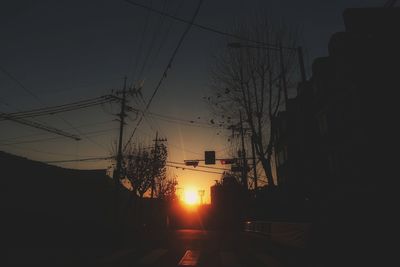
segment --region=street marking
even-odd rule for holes
[[[269,255],[265,254],[257,253],[256,256],[261,262],[267,266],[276,267],[281,267],[283,266],[281,262],[280,262],[275,258]]]
[[[231,267],[239,267],[241,266],[237,259],[237,258],[233,252],[220,251],[220,255],[222,266]]]
[[[154,249],[156,250],[153,250],[149,253],[144,256],[144,258],[143,256],[139,262],[140,264],[145,265],[150,265],[154,263],[162,256],[167,253],[168,250],[166,249]]]
[[[200,255],[200,251],[198,250],[187,250],[182,258],[179,263],[178,266],[196,266]]]

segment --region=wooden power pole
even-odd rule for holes
[[[126,84],[127,78],[125,75],[124,80],[124,84],[122,92],[122,97],[120,113],[118,115],[120,123],[119,132],[118,149],[117,154],[116,171],[114,174],[114,179],[117,187],[119,186],[121,178],[122,168],[122,161],[123,157],[122,152],[123,134],[123,130],[125,123],[124,121],[126,116],[125,110],[126,106]]]
[[[245,188],[248,189],[247,174],[247,162],[245,149],[244,138],[244,133],[242,117],[241,111],[239,111],[240,119],[240,124],[241,138],[242,152],[241,150],[242,166],[242,183]]]

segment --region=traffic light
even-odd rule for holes
[[[236,163],[236,159],[222,159],[220,160],[221,164],[225,165],[223,164],[232,164]]]
[[[190,166],[197,167],[199,163],[199,161],[195,160],[188,160],[190,161],[185,161],[185,165],[188,166]]]
[[[205,151],[205,164],[215,164],[215,151]]]

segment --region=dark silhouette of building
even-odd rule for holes
[[[44,263],[43,261],[54,262],[62,261],[66,264],[76,261],[84,262],[101,253],[108,253],[114,249],[117,240],[114,230],[113,202],[114,198],[114,183],[106,174],[106,170],[75,170],[62,168],[31,160],[0,151],[0,168],[2,172],[0,184],[2,189],[2,202],[0,211],[2,219],[3,241],[6,246],[11,261],[16,260],[20,262],[26,260],[29,265]],[[20,248],[36,252],[36,258],[27,257],[19,259],[17,255]],[[41,253],[48,253],[42,262]],[[60,255],[49,253],[49,251],[60,252]]]
[[[65,266],[92,262],[117,250],[141,244],[154,229],[164,229],[167,225],[167,204],[161,200],[147,198],[141,199],[134,197],[132,193],[121,186],[117,199],[115,185],[111,177],[106,175],[106,170],[80,170],[63,168],[27,159],[0,151],[0,168],[2,172],[0,184],[2,201],[0,212],[2,219],[2,239],[8,250],[10,260],[27,261],[25,265],[40,265],[61,262]],[[37,254],[35,258],[18,259],[18,254],[21,248]],[[61,256],[52,252],[61,252]]]
[[[214,225],[219,229],[240,229],[245,218],[245,208],[248,203],[248,198],[247,191],[238,181],[236,177],[230,174],[224,174],[220,182],[217,181],[215,185],[211,186],[210,190],[211,196],[211,200],[212,216],[214,219]]]
[[[385,182],[381,172],[386,168],[377,163],[385,163],[377,153],[390,151],[383,144],[391,134],[393,127],[394,106],[390,104],[398,88],[400,18],[399,8],[363,8],[361,9],[347,9],[343,14],[346,31],[333,34],[329,43],[329,56],[314,60],[312,68],[312,77],[307,81],[299,84],[297,97],[289,101],[287,110],[280,113],[276,122],[278,126],[275,149],[278,181],[282,189],[286,189],[299,197],[320,201],[324,198],[338,198],[357,192],[369,192]]]
[[[280,113],[276,121],[278,126],[275,153],[277,165],[277,175],[280,189],[287,194],[289,200],[302,206],[311,205],[313,209],[315,231],[314,240],[320,254],[320,261],[327,260],[335,250],[342,254],[336,259],[348,256],[355,260],[355,255],[363,250],[376,255],[378,235],[373,229],[385,218],[383,212],[389,204],[389,178],[393,176],[391,158],[395,130],[397,107],[397,92],[400,88],[400,8],[349,8],[343,12],[345,31],[334,33],[329,42],[329,56],[315,59],[312,66],[312,77],[307,81],[299,84],[297,97],[290,100],[286,111]],[[367,235],[370,248],[365,244]],[[363,261],[370,257],[363,255]]]

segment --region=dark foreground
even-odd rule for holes
[[[12,247],[7,249],[7,266],[91,266],[95,267],[122,266],[174,266],[243,267],[247,266],[256,267],[272,267],[277,266],[281,267],[326,266],[378,266],[373,258],[377,258],[369,250],[362,252],[359,247],[354,247],[344,250],[342,245],[338,243],[329,247],[329,251],[296,247],[290,247],[281,245],[272,241],[268,236],[254,233],[227,231],[211,231],[187,229],[158,232],[142,232],[128,245],[123,248],[115,249],[96,247],[81,249],[70,247],[55,246],[39,247],[32,246],[26,247]],[[366,247],[376,245],[366,239]]]
[[[133,248],[118,252],[111,256],[100,259],[96,266],[207,266],[211,267],[216,266],[272,266],[299,266],[305,260],[304,255],[300,250],[281,248],[276,244],[274,245],[265,237],[249,233],[239,232],[223,232],[186,229],[182,229],[158,234],[143,241],[143,245]]]

